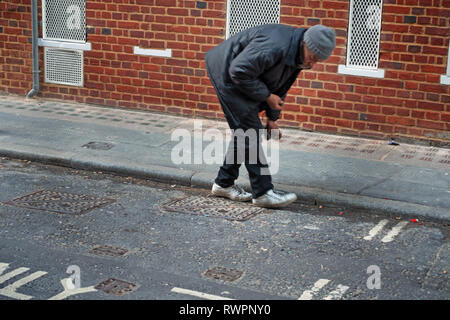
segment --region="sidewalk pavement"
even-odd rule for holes
[[[210,189],[220,164],[174,164],[171,160],[172,149],[180,143],[180,137],[172,142],[171,135],[175,129],[185,129],[192,133],[195,125],[201,123],[203,131],[213,128],[219,129],[224,135],[228,127],[225,121],[186,118],[149,112],[100,107],[62,101],[53,101],[40,98],[28,99],[17,96],[0,94],[0,156],[66,166],[79,169],[107,172],[156,180],[172,184],[185,185]],[[414,217],[425,217],[450,221],[450,149],[403,144],[397,146],[389,145],[389,141],[383,141],[307,132],[294,129],[282,129],[283,137],[279,146],[279,172],[272,177],[275,187],[281,190],[295,192],[301,200],[358,207]],[[250,191],[245,166],[242,166],[238,183]],[[203,150],[212,142],[193,138],[192,148],[203,142]]]

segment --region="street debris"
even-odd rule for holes
[[[398,146],[399,144],[399,143],[392,139],[391,140],[389,143],[389,145],[391,145]]]

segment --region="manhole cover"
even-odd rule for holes
[[[125,255],[128,251],[127,250],[122,248],[104,245],[100,246],[98,246],[89,251],[89,253],[99,255],[116,257]]]
[[[243,272],[238,270],[224,267],[214,267],[214,268],[207,270],[204,274],[204,276],[210,278],[218,280],[228,281],[230,282],[234,281],[238,279],[242,276]]]
[[[95,289],[102,291],[106,293],[121,296],[129,293],[136,289],[136,284],[130,283],[125,281],[112,278],[109,279],[104,281],[95,286]]]
[[[86,148],[97,150],[109,150],[114,147],[114,144],[110,143],[100,142],[90,142],[86,144],[81,147]]]
[[[189,196],[181,199],[174,200],[166,204],[161,205],[160,209],[174,212],[205,216],[218,217],[224,218],[229,220],[242,221],[246,220],[260,213],[264,212],[264,209],[244,203],[237,202],[228,200],[223,198],[213,197]]]
[[[79,215],[86,213],[96,208],[108,205],[116,201],[112,199],[98,198],[89,196],[49,190],[44,190],[14,199],[5,203],[7,204],[22,207],[66,214]]]

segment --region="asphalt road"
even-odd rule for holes
[[[333,300],[450,299],[450,250],[448,222],[420,220],[416,222],[384,212],[372,212],[349,208],[333,207],[326,204],[297,202],[284,210],[261,210],[246,218],[254,209],[251,205],[237,205],[228,201],[219,201],[215,208],[208,207],[217,200],[208,196],[208,191],[158,183],[126,177],[118,177],[99,172],[95,173],[0,158],[0,300],[41,300],[56,299],[79,300],[205,300],[219,298],[246,300]],[[246,220],[236,221],[235,213],[243,215]],[[175,204],[189,213],[176,212]]]

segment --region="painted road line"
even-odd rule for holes
[[[29,270],[29,268],[25,268],[23,267],[14,270],[0,277],[0,284],[1,284],[16,276],[25,272]],[[7,269],[9,265],[10,264],[4,264],[0,265],[0,275],[4,273],[2,272]]]
[[[71,278],[61,279],[61,283],[64,289],[64,291],[48,299],[49,300],[61,300],[71,296],[84,293],[93,292],[98,291],[93,286],[82,288],[78,288],[70,289],[68,286],[68,281],[71,281]]]
[[[303,227],[304,229],[313,230],[320,230],[320,228],[312,225],[307,225]]]
[[[0,277],[0,284],[9,280],[10,279],[15,277],[22,273],[26,272],[31,269],[25,268],[18,268]],[[2,268],[0,274],[3,274],[3,272],[9,265],[10,264],[6,264],[6,268]]]
[[[15,299],[22,300],[29,300],[33,298],[33,296],[23,294],[16,292],[18,288],[47,274],[47,272],[43,271],[38,271],[15,282],[11,284],[4,288],[0,289],[0,295]],[[82,288],[77,288],[71,289],[67,286],[69,279],[71,282],[71,278],[67,278],[62,280],[61,281],[64,291],[50,298],[49,300],[61,300],[66,298],[70,296],[84,293],[97,291],[93,286]],[[29,270],[29,268],[22,267],[14,270],[0,277],[0,284],[5,282]],[[0,276],[9,267],[8,263],[0,263]]]
[[[9,264],[5,263],[0,263],[0,275],[3,274],[4,271],[8,268]]]
[[[171,289],[171,292],[179,293],[182,294],[189,295],[205,299],[210,300],[235,300],[230,298],[218,296],[191,290],[180,288],[175,287]]]
[[[34,298],[31,296],[19,293],[16,292],[17,289],[26,284],[48,273],[43,271],[42,271],[38,271],[34,273],[15,282],[8,286],[4,288],[0,289],[0,295],[3,295],[12,298],[20,300],[28,300]],[[25,269],[29,270],[27,268],[23,268],[21,269]],[[15,271],[18,270],[17,268]]]
[[[350,287],[339,284],[335,290],[329,293],[330,294],[323,299],[326,300],[337,300],[341,299],[343,295],[349,288]]]
[[[400,233],[401,229],[407,225],[408,223],[408,221],[403,221],[399,223],[381,240],[381,241],[385,243],[393,241],[395,237],[396,236]]]
[[[318,292],[326,285],[331,281],[327,279],[319,279],[314,285],[311,290],[304,291],[303,293],[298,300],[312,300],[313,296]]]
[[[384,227],[388,222],[388,220],[381,220],[374,228],[369,231],[369,235],[363,238],[366,240],[372,240]]]

